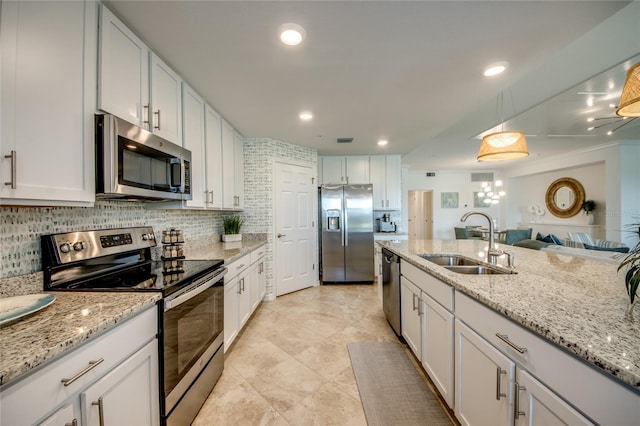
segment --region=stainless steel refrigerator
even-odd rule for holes
[[[370,183],[360,185],[322,185],[320,191],[320,209],[322,265],[322,281],[329,283],[370,283],[374,281],[373,220],[373,210],[372,187]]]

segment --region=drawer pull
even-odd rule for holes
[[[101,358],[95,361],[90,361],[88,366],[86,368],[79,372],[77,374],[70,378],[63,378],[61,381],[65,387],[70,385],[104,361],[104,358]]]
[[[104,426],[105,425],[104,420],[104,409],[103,398],[99,396],[98,400],[91,403],[92,406],[98,406],[99,420],[99,424],[100,426]]]
[[[500,401],[501,397],[506,397],[507,395],[506,394],[501,392],[501,375],[503,374],[507,374],[507,372],[503,370],[499,367],[497,367],[496,374],[496,400]]]
[[[65,423],[65,426],[78,426],[78,422],[77,419],[74,418],[71,423]]]
[[[496,333],[496,337],[497,337],[505,343],[517,351],[522,354],[526,352],[528,348],[521,347],[515,344],[511,341],[509,340],[508,335],[507,335]]]

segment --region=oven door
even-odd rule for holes
[[[224,284],[223,277],[226,273],[226,267],[191,283],[185,290],[164,300],[162,349],[165,405],[165,414],[170,413],[174,407],[223,343],[224,329]]]

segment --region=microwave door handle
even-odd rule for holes
[[[170,165],[170,186],[173,188],[180,188],[182,184],[182,165],[180,159],[173,159],[178,161],[172,161]]]

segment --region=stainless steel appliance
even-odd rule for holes
[[[358,283],[373,282],[374,278],[373,227],[373,211],[372,184],[362,185],[322,185],[320,191],[322,246],[322,281],[329,283],[343,283],[347,282]]]
[[[388,321],[394,331],[398,336],[402,336],[401,321],[400,277],[400,257],[383,247],[382,252],[382,263],[383,285],[382,291],[383,297],[383,310]]]
[[[105,199],[181,200],[191,200],[191,152],[175,144],[163,139],[144,129],[112,115],[95,115],[96,169],[96,194],[98,198]]]
[[[152,227],[131,228],[85,231],[45,235],[41,239],[43,257],[44,289],[48,291],[160,291],[163,297],[159,304],[159,370],[160,387],[164,394],[159,395],[163,424],[172,425],[190,424],[222,373],[224,366],[223,338],[224,334],[224,277],[226,269],[222,260],[191,260],[151,261],[151,249],[157,245]]]

